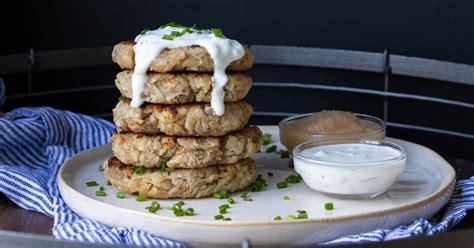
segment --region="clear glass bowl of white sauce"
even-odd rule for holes
[[[340,139],[335,144],[334,140],[311,141],[298,145],[293,151],[294,169],[300,174],[304,181],[310,188],[336,198],[353,199],[365,199],[372,198],[385,192],[392,186],[398,176],[404,171],[406,162],[406,153],[403,147],[391,142],[374,140]]]

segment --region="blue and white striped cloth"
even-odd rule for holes
[[[110,122],[70,112],[47,108],[21,108],[7,113],[0,117],[0,191],[18,205],[23,208],[45,214],[54,218],[53,235],[60,239],[104,243],[139,245],[149,245],[161,247],[183,247],[184,243],[162,239],[146,232],[126,227],[111,228],[94,221],[80,217],[71,210],[64,202],[59,194],[56,179],[56,175],[60,166],[68,158],[78,152],[106,143],[114,127]],[[465,217],[468,210],[474,208],[474,178],[457,182],[457,187],[462,189],[462,193],[455,193],[449,203],[442,218],[430,220],[419,219],[408,225],[398,227],[394,229],[378,230],[372,232],[344,237],[325,243],[325,245],[350,244],[397,239],[421,235],[430,235],[447,230],[457,224]],[[0,96],[4,95],[2,86],[0,81]]]

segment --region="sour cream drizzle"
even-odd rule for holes
[[[243,57],[245,52],[243,46],[237,41],[223,37],[216,37],[210,30],[203,30],[199,33],[186,33],[180,37],[176,37],[172,40],[163,39],[163,36],[169,34],[173,31],[181,32],[184,28],[170,27],[165,27],[149,31],[142,35],[138,35],[135,39],[136,43],[134,47],[135,57],[135,68],[132,77],[132,90],[133,94],[130,106],[135,107],[140,107],[143,103],[141,96],[148,78],[146,73],[153,60],[166,48],[175,48],[198,45],[206,49],[213,61],[214,66],[213,77],[213,87],[211,95],[211,105],[216,115],[220,116],[224,114],[225,109],[224,104],[224,91],[223,89],[227,82],[228,78],[225,71],[230,63]]]

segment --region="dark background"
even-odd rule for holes
[[[38,51],[71,48],[110,46],[122,40],[133,39],[144,27],[155,28],[166,22],[173,21],[188,25],[196,24],[200,27],[221,27],[225,35],[247,44],[284,45],[303,46],[379,52],[389,49],[391,53],[474,65],[474,0],[450,1],[259,1],[202,0],[198,1],[116,0],[88,1],[54,0],[48,1],[16,1],[7,6],[2,6],[1,23],[0,55],[26,52],[30,47]],[[258,112],[264,111],[300,113],[318,111],[325,109],[338,109],[364,113],[383,117],[383,98],[376,96],[315,90],[254,88],[247,98]],[[474,134],[474,110],[466,108],[409,100],[389,99],[389,121]],[[294,82],[355,87],[383,90],[383,75],[374,73],[298,67],[257,65],[249,72],[255,81]],[[111,110],[117,101],[118,92],[114,88],[88,92],[76,92],[45,97],[7,100],[4,111],[21,106],[49,106],[109,118]],[[33,92],[113,84],[114,75],[119,71],[118,67],[111,65],[39,72],[33,72]],[[392,76],[390,91],[432,96],[474,103],[474,87],[446,82],[397,76]],[[447,155],[473,160],[474,140],[427,132],[390,127],[388,135],[424,144]],[[27,92],[27,74],[3,75],[7,88],[7,95],[12,96]],[[252,124],[276,124],[282,117],[257,115],[252,118]]]

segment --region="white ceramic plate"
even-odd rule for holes
[[[389,228],[402,224],[407,224],[418,218],[428,218],[435,214],[450,199],[455,181],[455,173],[452,167],[434,151],[420,145],[396,139],[389,139],[405,147],[408,155],[406,170],[388,192],[373,199],[365,200],[345,200],[333,199],[311,190],[303,183],[290,185],[284,189],[278,189],[275,184],[294,172],[287,166],[291,163],[290,159],[281,159],[278,155],[262,153],[257,154],[253,157],[260,167],[260,173],[267,182],[268,187],[265,191],[249,194],[253,201],[241,201],[240,192],[232,194],[237,203],[231,206],[226,217],[231,217],[233,221],[227,222],[214,220],[214,215],[218,214],[218,206],[227,202],[212,198],[184,200],[186,205],[195,209],[197,215],[190,217],[176,217],[166,208],[179,200],[158,200],[162,207],[156,214],[149,213],[145,208],[152,202],[135,202],[135,196],[128,195],[126,199],[116,199],[116,189],[111,186],[106,186],[105,176],[97,169],[111,153],[110,145],[106,145],[83,152],[69,159],[63,166],[58,175],[58,183],[61,194],[66,203],[79,215],[113,226],[129,226],[148,231],[162,237],[193,243],[238,244],[244,239],[250,239],[253,244],[312,244],[330,240],[344,235],[355,234],[381,228]],[[280,215],[284,219],[287,215],[296,214],[296,210],[306,210],[309,216],[307,220],[273,221],[274,216]],[[105,187],[108,197],[95,196],[96,187],[87,187],[85,183],[89,181],[96,181]],[[274,126],[261,126],[262,132],[271,133],[278,146],[282,148],[278,141],[278,129]],[[331,211],[324,210],[325,202],[333,202],[335,209]],[[275,176],[269,177],[266,172],[272,172]],[[289,196],[291,200],[284,200],[283,196]]]

